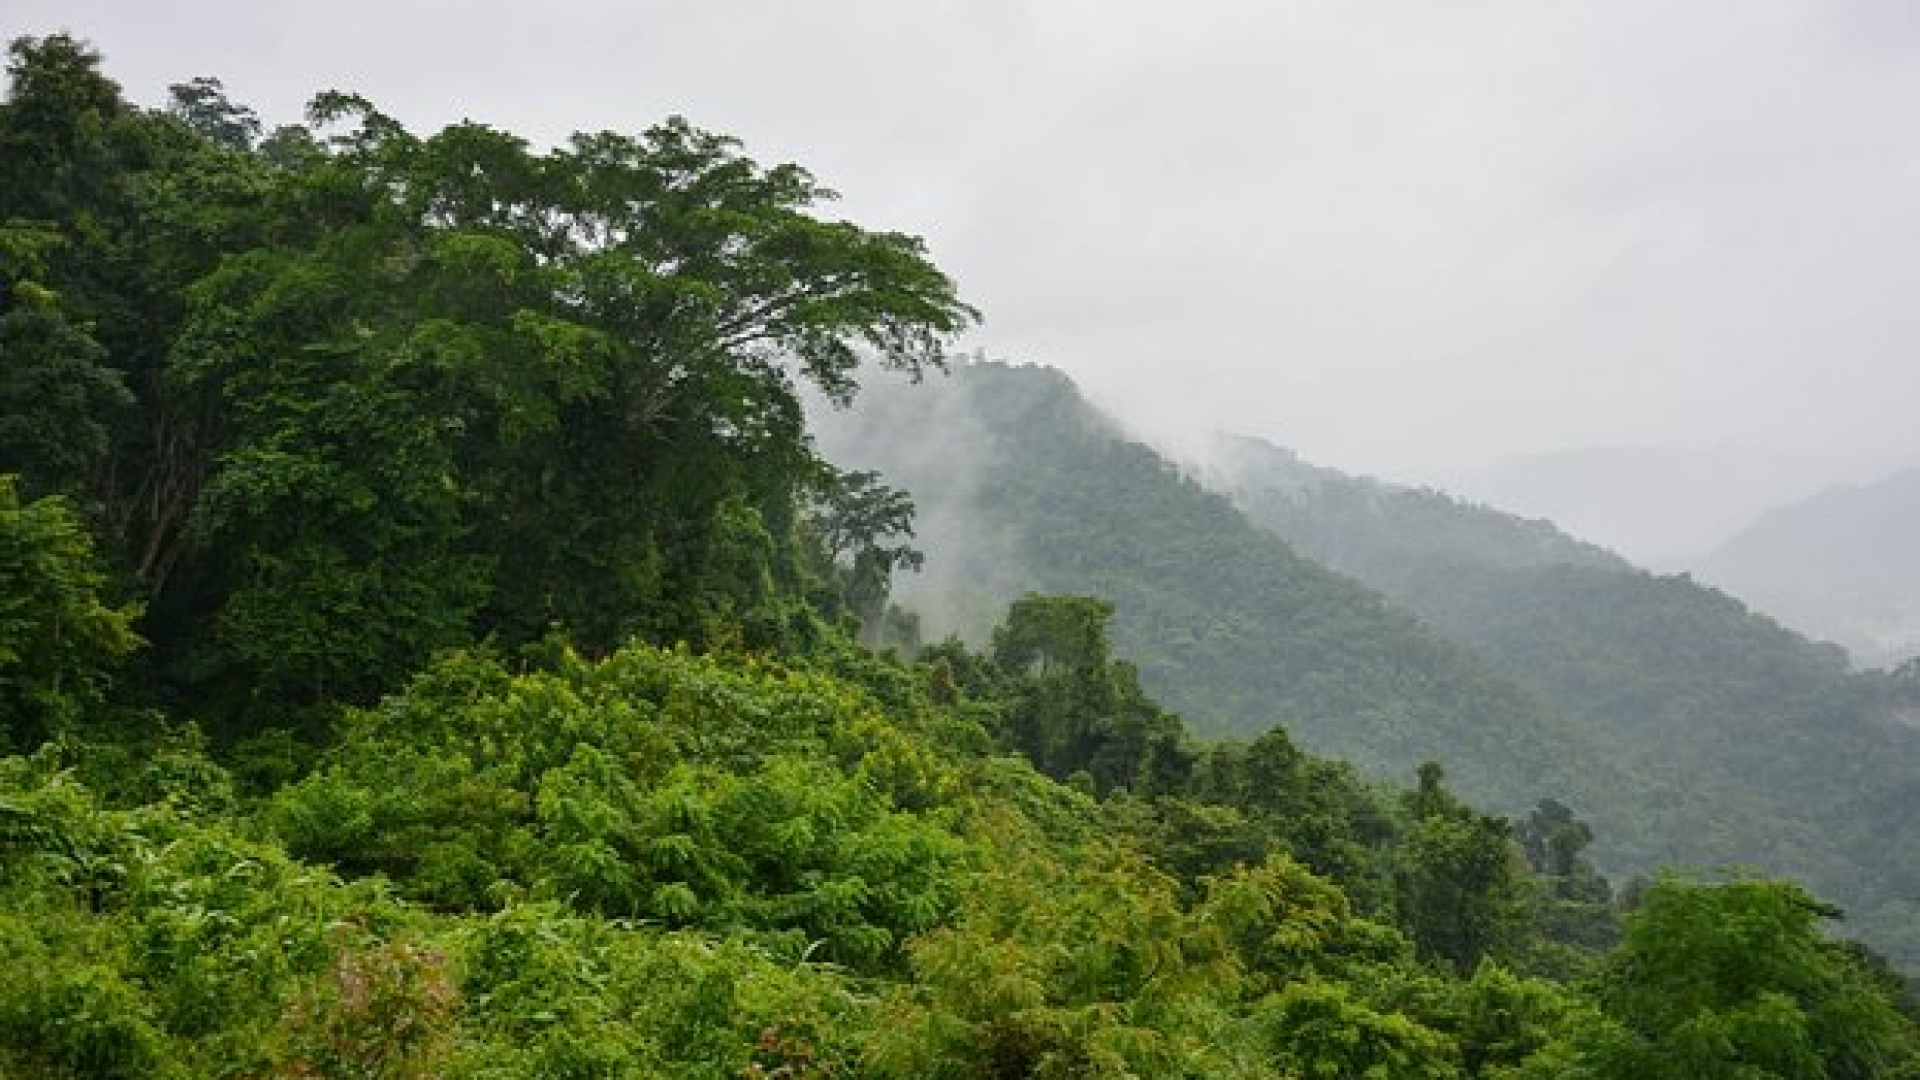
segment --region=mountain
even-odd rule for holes
[[[1804,631],[1840,643],[1864,666],[1888,666],[1920,654],[1920,509],[1920,468],[1911,468],[1869,485],[1833,489],[1769,512],[1695,564],[1699,576]]]
[[[1685,576],[1657,576],[1543,523],[1306,465],[1280,449],[1245,440],[1205,468],[1183,468],[1136,441],[1086,403],[1065,376],[1044,368],[975,362],[928,386],[874,385],[855,411],[819,417],[820,448],[842,466],[878,470],[917,499],[928,569],[901,592],[935,632],[959,628],[1024,590],[1097,594],[1116,601],[1115,642],[1151,692],[1212,734],[1248,733],[1281,723],[1305,746],[1383,775],[1403,775],[1422,759],[1440,760],[1470,796],[1511,813],[1546,795],[1573,805],[1598,831],[1595,857],[1612,872],[1651,872],[1660,866],[1750,866],[1799,878],[1849,909],[1852,929],[1912,968],[1920,959],[1920,731],[1897,721],[1900,693],[1886,677],[1853,673],[1840,649],[1811,642]]]
[[[1860,466],[1857,462],[1736,448],[1585,447],[1512,458],[1476,469],[1454,471],[1435,478],[1441,486],[1477,501],[1526,516],[1551,519],[1564,529],[1624,553],[1645,566],[1675,567],[1724,540],[1768,507],[1817,491]]]
[[[1425,760],[1443,760],[1463,793],[1511,812],[1546,796],[1592,807],[1633,782],[1609,768],[1589,737],[1466,650],[1441,638],[1373,590],[1300,554],[1089,407],[1066,376],[1050,369],[973,362],[933,385],[872,385],[855,411],[816,419],[822,451],[844,468],[877,469],[913,495],[919,508],[918,541],[929,557],[924,573],[901,584],[902,602],[920,611],[933,631],[974,630],[976,613],[994,611],[1025,591],[1099,595],[1115,602],[1115,648],[1138,666],[1144,686],[1206,733],[1250,735],[1282,723],[1304,746],[1403,779]]]
[[[1316,558],[1367,582],[1606,742],[1618,767],[1635,777],[1679,779],[1708,809],[1701,817],[1652,803],[1624,810],[1665,862],[1752,864],[1802,877],[1851,906],[1856,927],[1914,957],[1920,910],[1920,829],[1908,822],[1920,802],[1920,732],[1901,718],[1908,693],[1878,675],[1853,672],[1842,650],[1803,637],[1686,575],[1653,575],[1539,522],[1306,464],[1286,450],[1251,439],[1227,439],[1202,472],[1252,519]],[[1825,535],[1831,551],[1850,541],[1861,558],[1915,531],[1900,518],[1899,484],[1888,484],[1877,498],[1830,522],[1781,519],[1777,537]],[[1857,529],[1873,532],[1872,544],[1851,534]]]
[[[856,349],[897,371],[943,368],[939,344],[973,316],[913,238],[808,215],[820,191],[799,165],[760,170],[732,139],[670,120],[634,137],[602,132],[536,158],[519,136],[467,123],[419,138],[351,93],[316,100],[324,131],[282,126],[256,150],[257,121],[207,77],[176,86],[165,113],[125,102],[85,42],[60,34],[12,41],[0,122],[0,859],[0,1077],[1133,1077],[1670,1075],[1920,1076],[1920,1035],[1885,968],[1821,932],[1822,905],[1789,881],[1657,882],[1624,917],[1567,807],[1545,802],[1519,827],[1460,800],[1436,765],[1399,790],[1302,751],[1281,733],[1199,746],[1113,653],[1105,600],[1023,596],[983,651],[948,643],[903,661],[844,632],[874,627],[910,513],[902,493],[820,461],[803,426],[797,381],[846,401]],[[1390,754],[1451,749],[1488,784],[1578,793],[1623,780],[1530,695],[1349,579],[1318,567],[1089,413],[1060,379],[984,372],[978,446],[923,424],[901,430],[929,499],[965,493],[1009,580],[1099,575],[1126,604],[1166,620],[1132,646],[1164,669],[1174,631],[1213,626],[1211,680]]]
[[[1545,519],[1529,519],[1457,499],[1434,488],[1415,488],[1352,475],[1304,461],[1292,451],[1253,437],[1219,434],[1206,443],[1198,466],[1201,482],[1228,495],[1241,509],[1309,556],[1393,594],[1417,590],[1455,565],[1494,565],[1518,570],[1559,565],[1627,570],[1629,562],[1605,548],[1573,538]]]

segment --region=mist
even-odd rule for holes
[[[1894,0],[1441,4],[843,1],[421,6],[13,0],[0,165],[0,594],[0,822],[0,917],[30,948],[0,984],[0,1075],[311,1073],[344,1046],[422,1074],[494,1073],[984,1075],[1092,1063],[1128,1075],[1658,1074],[1662,1064],[1920,1077],[1920,831],[1920,304],[1920,13]],[[1514,1004],[1524,1040],[1461,1018]],[[1697,958],[1760,953],[1782,962],[1703,971]]]
[[[1733,446],[1759,463],[1702,477],[1700,484],[1757,489],[1734,510],[1669,534],[1672,499],[1514,504],[1569,516],[1577,529],[1654,559],[1672,558],[1775,503],[1920,461],[1919,366],[1920,188],[1920,15],[1895,0],[1783,0],[1677,5],[1642,0],[1574,7],[1504,0],[1462,8],[1415,3],[1155,4],[897,4],[840,0],[804,5],[558,2],[537,7],[479,0],[451,21],[435,9],[361,1],[268,7],[216,0],[163,9],[104,0],[15,0],[0,16],[8,35],[69,28],[97,44],[132,97],[158,104],[168,83],[213,74],[272,123],[292,121],[315,90],[354,89],[417,129],[469,117],[549,142],[576,128],[636,130],[674,113],[738,137],[758,160],[798,160],[838,192],[848,219],[920,235],[986,319],[960,346],[1062,367],[1103,407],[1145,430],[1232,430],[1258,435],[1344,470],[1509,497],[1471,483],[1518,460],[1595,451],[1714,453]],[[1716,493],[1695,485],[1683,494],[1704,506]]]
[[[918,617],[922,636],[929,641],[955,637],[983,647],[1011,599],[1032,588],[1032,577],[1021,564],[1017,545],[1005,522],[982,515],[983,487],[1005,459],[970,396],[948,389],[919,385],[898,374],[869,369],[863,376],[863,395],[850,407],[838,407],[816,393],[805,398],[810,430],[822,455],[841,469],[879,472],[888,486],[907,491],[914,499],[913,546],[929,555],[920,569],[895,573],[890,599]]]

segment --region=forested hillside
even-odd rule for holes
[[[1907,693],[1878,675],[1852,673],[1839,649],[1807,640],[1687,577],[1652,575],[1556,533],[1548,525],[1324,470],[1304,471],[1293,454],[1254,440],[1235,440],[1210,474],[1248,515],[1309,554],[1366,581],[1602,737],[1633,775],[1682,778],[1706,805],[1640,807],[1652,828],[1647,854],[1662,863],[1758,865],[1799,876],[1846,902],[1856,925],[1912,962],[1920,953],[1914,813],[1920,806],[1920,729],[1895,720]]]
[[[1018,595],[974,646],[948,641],[906,656],[868,646],[912,629],[887,603],[894,573],[921,563],[906,493],[820,459],[805,428],[800,389],[851,403],[862,361],[937,378],[951,334],[975,316],[914,239],[824,217],[827,194],[798,166],[759,166],[734,142],[673,119],[635,136],[585,133],[550,151],[476,123],[419,136],[357,96],[322,94],[305,124],[269,132],[209,78],[180,84],[160,111],[127,102],[85,43],[58,35],[12,43],[0,127],[0,1075],[62,1078],[1390,1077],[1914,1076],[1920,1031],[1903,979],[1874,952],[1826,936],[1835,911],[1798,884],[1752,877],[1666,876],[1617,893],[1588,858],[1593,829],[1559,800],[1490,815],[1453,790],[1449,747],[1383,781],[1301,749],[1283,728],[1205,743],[1152,697],[1118,647],[1115,603],[1092,595]],[[1389,718],[1400,750],[1475,709],[1533,765],[1569,781],[1605,774],[1528,739],[1531,700],[1343,579],[1276,561],[1305,584],[1276,598],[1342,612],[1377,643],[1342,646],[1308,623],[1267,647],[1329,726]],[[1226,530],[1238,518],[1156,460],[1121,448],[1126,466],[1173,481],[1179,506]],[[1068,423],[1072,396],[1056,382],[1027,420]],[[1334,689],[1358,676],[1399,672],[1399,691]]]
[[[1370,590],[1295,553],[1090,408],[1064,376],[1050,369],[969,362],[936,386],[879,385],[849,414],[822,418],[822,447],[846,468],[879,469],[930,512],[921,539],[935,565],[903,585],[907,604],[930,612],[988,610],[1025,590],[1097,594],[1115,602],[1115,644],[1139,666],[1148,689],[1212,733],[1250,735],[1281,725],[1315,751],[1354,761],[1385,775],[1402,775],[1425,760],[1444,758],[1467,792],[1512,811],[1553,796],[1592,808],[1605,792],[1633,786],[1552,710],[1467,652],[1440,639]]]
[[[1573,538],[1548,521],[1526,519],[1462,501],[1437,490],[1394,485],[1306,462],[1289,450],[1252,437],[1216,433],[1189,464],[1204,485],[1229,497],[1236,506],[1307,556],[1400,599],[1439,589],[1447,573],[1455,567],[1490,567],[1517,570],[1553,566],[1571,566],[1626,570],[1631,565],[1611,551]]]
[[[1443,757],[1464,790],[1499,807],[1558,797],[1599,825],[1601,861],[1624,873],[1664,866],[1754,866],[1807,879],[1845,903],[1855,929],[1908,962],[1920,960],[1920,935],[1904,844],[1920,766],[1920,730],[1888,721],[1903,693],[1881,678],[1852,676],[1837,649],[1815,645],[1684,579],[1657,578],[1543,524],[1305,466],[1287,452],[1242,439],[1214,455],[1211,476],[1247,510],[1244,514],[1091,410],[1062,376],[1046,369],[970,363],[940,385],[872,394],[852,416],[828,423],[823,445],[852,466],[882,468],[939,511],[926,541],[935,565],[974,535],[994,538],[994,572],[930,573],[923,601],[937,611],[957,588],[1092,591],[1117,599],[1116,638],[1151,690],[1215,730],[1249,732],[1278,721],[1310,747],[1394,776],[1422,757]],[[891,457],[895,446],[941,446],[939,455]],[[1380,593],[1302,556],[1324,559]]]

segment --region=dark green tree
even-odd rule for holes
[[[263,126],[251,108],[233,102],[226,94],[223,83],[218,78],[202,76],[169,87],[169,112],[208,140],[227,149],[243,151],[252,149],[261,136]]]
[[[1574,815],[1571,809],[1554,799],[1543,799],[1518,827],[1515,836],[1537,880],[1536,921],[1542,933],[1554,940],[1601,948],[1611,946],[1619,935],[1611,885],[1583,854],[1593,840],[1593,829]]]
[[[1471,971],[1485,955],[1513,943],[1524,914],[1520,860],[1505,819],[1479,813],[1459,801],[1444,785],[1444,771],[1432,761],[1420,766],[1417,787],[1403,798],[1411,823],[1395,853],[1395,874],[1401,922],[1423,957],[1441,960],[1462,973]]]
[[[1519,827],[1517,837],[1534,871],[1544,876],[1561,879],[1572,877],[1585,862],[1582,853],[1593,841],[1593,832],[1585,822],[1579,820],[1568,807],[1554,799],[1543,799]]]
[[[1140,794],[1164,794],[1184,789],[1193,755],[1184,740],[1183,724],[1144,695],[1135,667],[1112,658],[1107,634],[1114,606],[1096,597],[1027,595],[1010,606],[1004,623],[993,632],[992,660],[1011,681],[1001,737],[1012,748],[1023,752],[1043,771],[1062,779],[1084,772],[1097,792],[1126,788]]]
[[[212,78],[179,84],[164,113],[130,107],[84,44],[62,36],[15,42],[0,122],[0,227],[7,229],[0,426],[10,434],[6,463],[86,508],[108,551],[146,592],[157,669],[217,715],[372,697],[439,648],[489,633],[513,645],[565,627],[582,646],[602,651],[629,637],[768,645],[808,634],[806,569],[797,553],[803,491],[821,469],[805,436],[797,385],[806,381],[844,405],[863,361],[916,374],[941,367],[943,342],[974,317],[913,237],[865,230],[818,213],[831,195],[798,166],[759,167],[732,140],[672,119],[636,137],[599,132],[540,153],[515,136],[473,123],[418,137],[352,94],[321,94],[305,127],[270,134]],[[860,602],[911,553],[882,544],[853,553]]]
[[[0,225],[0,310],[0,472],[19,474],[29,494],[84,492],[108,455],[116,413],[133,401],[118,372],[106,365],[106,350],[85,327],[74,322],[56,294],[36,280],[44,276],[43,250],[60,245],[60,236],[46,229]]]
[[[820,569],[831,593],[822,610],[847,613],[860,621],[864,638],[877,644],[883,637],[893,574],[900,570],[915,570],[923,566],[924,555],[905,541],[913,537],[914,502],[908,493],[886,486],[877,472],[845,471],[825,465],[811,490],[807,523],[821,549],[826,564]]]
[[[1195,795],[1210,802],[1235,807],[1264,821],[1294,857],[1315,871],[1340,883],[1354,901],[1369,910],[1388,910],[1393,903],[1382,854],[1395,836],[1392,807],[1386,804],[1345,764],[1310,755],[1298,748],[1283,727],[1277,727],[1246,743],[1218,743],[1206,749],[1197,760],[1191,785]]]
[[[1668,877],[1653,886],[1627,921],[1625,941],[1611,958],[1601,990],[1602,1006],[1619,1027],[1589,1029],[1582,1044],[1587,1063],[1599,1077],[1700,1080],[1719,1077],[1860,1078],[1912,1075],[1917,1063],[1912,1023],[1900,1015],[1888,991],[1842,944],[1826,938],[1819,924],[1838,913],[1790,883],[1746,879],[1713,884]]]
[[[464,627],[525,641],[561,624],[585,647],[604,649],[630,634],[711,641],[742,630],[762,644],[785,632],[776,597],[800,591],[789,547],[801,488],[816,467],[805,438],[794,378],[808,378],[838,402],[849,399],[861,349],[886,366],[920,372],[941,365],[940,341],[972,317],[913,239],[818,219],[809,209],[828,195],[794,165],[763,169],[739,154],[735,142],[672,120],[638,137],[587,134],[546,155],[510,135],[469,123],[418,139],[356,97],[323,95],[313,116],[332,131],[323,156],[289,183],[334,219],[295,245],[232,260],[200,289],[175,355],[194,388],[233,417],[230,446],[208,483],[211,519],[228,530],[215,589],[232,598],[251,580],[280,596],[309,595],[259,573],[261,560],[304,549],[316,604],[299,626],[334,626],[340,602],[404,631],[382,651],[404,667]],[[304,522],[300,538],[279,535],[289,521]]]
[[[117,664],[140,644],[131,627],[137,609],[111,606],[101,598],[104,580],[82,521],[61,498],[50,496],[23,504],[15,477],[0,474],[0,749],[24,751],[86,719],[87,711],[101,703]]]
[[[100,56],[81,41],[62,33],[43,38],[23,37],[9,43],[8,94],[0,109],[0,223],[23,220],[46,222],[69,221],[73,212],[104,202],[124,171],[117,164],[112,129],[131,113],[116,84],[100,73]]]

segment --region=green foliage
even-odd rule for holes
[[[1670,878],[1653,886],[1627,921],[1625,940],[1608,965],[1599,1000],[1613,1024],[1595,1029],[1580,1045],[1595,1075],[1614,1077],[1824,1076],[1851,1077],[1910,1075],[1917,1062],[1913,1033],[1884,992],[1842,947],[1821,935],[1817,920],[1836,914],[1793,885],[1755,880],[1706,884]]]
[[[885,1003],[873,1053],[881,1076],[1043,1076],[1173,1074],[1181,1062],[1202,1056],[1205,1050],[1180,1010],[1206,1008],[1203,1000],[1182,1000],[1184,990],[1233,994],[1231,971],[1217,954],[1189,957],[1182,941],[1192,933],[1170,882],[1121,850],[1095,849],[1063,862],[1048,858],[1002,821],[995,862],[973,878],[956,925],[925,935],[911,950],[918,992],[897,992]]]
[[[324,873],[292,862],[273,847],[245,839],[221,822],[197,822],[162,803],[125,811],[106,810],[45,753],[33,759],[0,759],[0,912],[9,962],[0,978],[0,1061],[27,1075],[223,1075],[268,1062],[278,1045],[273,1035],[302,982],[317,975],[329,957],[328,926],[349,918],[389,926],[399,914],[370,889],[343,890]]]
[[[40,38],[22,37],[9,43],[7,69],[9,93],[0,111],[0,202],[0,220],[55,220],[103,197],[116,181],[114,129],[130,110],[120,98],[118,86],[98,72],[100,58],[86,44],[64,33]]]
[[[1353,999],[1341,986],[1304,982],[1290,985],[1265,1004],[1262,1019],[1268,1027],[1274,1059],[1290,1075],[1312,1078],[1376,1077],[1386,1080],[1451,1080],[1462,1075],[1455,1063],[1456,1052],[1449,1040],[1402,1015],[1380,1013]]]
[[[1277,727],[1246,743],[1222,742],[1209,747],[1196,763],[1192,785],[1194,796],[1212,803],[1234,807],[1265,825],[1277,843],[1310,868],[1339,882],[1352,898],[1370,911],[1392,908],[1392,886],[1380,853],[1397,833],[1393,808],[1361,781],[1350,766],[1307,754],[1296,747],[1284,729]]]
[[[1555,941],[1601,948],[1617,942],[1619,933],[1611,886],[1583,854],[1594,838],[1593,830],[1556,799],[1543,800],[1518,827],[1516,837],[1540,887],[1534,902],[1535,920],[1544,935]]]
[[[224,782],[188,735],[166,743],[149,778],[126,788],[161,800],[132,810],[108,809],[58,764],[59,751],[0,762],[0,923],[10,964],[0,974],[0,1066],[34,1075],[450,1076],[1182,1076],[1637,1076],[1672,1048],[1656,1032],[1704,1000],[1719,1038],[1842,1047],[1828,1075],[1891,1075],[1915,1044],[1886,979],[1773,903],[1675,905],[1656,886],[1593,998],[1482,962],[1467,979],[1417,961],[1425,921],[1416,911],[1406,930],[1358,914],[1342,887],[1283,854],[1278,819],[1184,798],[1115,794],[1105,805],[1010,758],[957,755],[926,737],[946,725],[932,699],[906,685],[901,709],[884,713],[855,684],[804,667],[633,646],[594,664],[562,650],[553,669],[516,675],[486,656],[450,656],[380,709],[355,714],[321,770],[273,800],[270,820],[300,846],[334,845],[349,870],[382,870],[432,909],[389,900],[382,876],[346,885],[243,832],[233,797],[185,798],[181,787]],[[1378,853],[1394,868],[1423,868],[1422,826],[1486,823],[1426,770]],[[1234,833],[1258,820],[1263,854],[1245,860],[1195,839],[1199,855],[1163,868],[1131,843],[1145,813]],[[1497,901],[1465,873],[1454,890],[1418,896],[1432,909]],[[876,776],[919,802],[913,811],[889,800]],[[1274,742],[1267,756],[1322,779]],[[1732,990],[1695,999],[1702,976]]]
[[[0,1063],[8,1066],[9,1075],[118,1078],[185,1076],[184,1072],[167,1061],[163,1038],[150,1019],[137,990],[110,969],[48,952],[28,928],[11,919],[2,922],[0,958],[12,974],[0,979],[0,992],[7,1004],[0,1012]],[[21,978],[22,971],[38,972],[38,978]]]
[[[970,314],[913,240],[819,218],[824,193],[796,166],[758,167],[731,141],[671,120],[638,136],[584,135],[548,153],[473,123],[418,137],[351,94],[322,95],[307,127],[269,133],[210,78],[178,85],[164,114],[127,105],[84,45],[59,36],[14,43],[0,145],[0,319],[0,431],[25,480],[0,482],[0,701],[18,757],[0,757],[0,1074],[37,1076],[270,1077],[1521,1077],[1715,1074],[1759,1063],[1782,1075],[1911,1075],[1915,1034],[1890,968],[1818,936],[1809,899],[1792,886],[1654,887],[1615,954],[1595,957],[1609,892],[1582,855],[1593,835],[1561,803],[1543,803],[1518,833],[1447,792],[1434,765],[1398,800],[1272,729],[1245,743],[1199,746],[1113,649],[1165,631],[1187,652],[1144,677],[1211,679],[1210,651],[1257,647],[1276,677],[1217,697],[1325,733],[1364,726],[1375,765],[1436,741],[1524,739],[1533,703],[1347,584],[1257,542],[1212,500],[1080,415],[1070,393],[972,374],[975,390],[1019,408],[1026,459],[998,496],[1069,511],[1033,533],[1053,567],[1121,597],[1024,595],[983,654],[949,641],[908,666],[834,630],[856,615],[867,643],[918,639],[884,604],[891,571],[912,565],[909,498],[872,475],[825,468],[803,431],[797,380],[845,404],[861,353],[917,376]],[[143,591],[154,659],[109,715],[107,690],[139,609],[102,600],[108,580]],[[1158,580],[1191,568],[1210,584],[1209,609],[1160,600]],[[1158,521],[1170,509],[1220,536],[1180,549]],[[1545,735],[1514,758],[1553,765]],[[1590,986],[1537,977],[1591,969]],[[1111,487],[1073,479],[1111,465]]]
[[[1094,412],[1057,371],[974,362],[936,388],[876,387],[844,424],[828,417],[821,444],[843,468],[879,468],[942,524],[922,531],[930,561],[912,590],[983,641],[982,593],[1004,604],[1029,589],[1100,597],[1116,608],[1107,629],[1114,652],[1138,663],[1143,686],[1210,732],[1254,736],[1280,725],[1300,746],[1351,762],[1367,776],[1404,775],[1424,760],[1444,760],[1458,789],[1487,808],[1519,819],[1550,797],[1593,824],[1592,875],[1555,882],[1535,905],[1537,920],[1559,939],[1602,946],[1614,932],[1598,898],[1598,870],[1619,876],[1667,865],[1757,865],[1837,897],[1853,915],[1847,927],[1911,968],[1920,929],[1920,845],[1903,838],[1920,751],[1899,677],[1849,672],[1838,650],[1808,642],[1686,578],[1653,576],[1539,523],[1305,465],[1280,450],[1242,443],[1198,475],[1233,498],[1216,496]],[[1360,892],[1365,859],[1292,850]],[[929,431],[966,453],[926,453]]]
[[[833,971],[808,963],[776,962],[752,947],[684,933],[652,934],[566,914],[554,905],[523,905],[467,924],[457,934],[463,971],[462,1044],[451,1057],[449,1074],[472,1078],[637,1076],[704,1078],[710,1080],[754,1075],[752,1067],[803,1060],[813,1071],[786,1074],[828,1076],[851,1070],[856,1050],[849,1035],[870,1023],[859,1000]]]
[[[845,424],[824,418],[821,446],[843,468],[878,469],[924,508],[937,507],[954,525],[925,534],[928,565],[916,590],[933,595],[938,607],[971,606],[1013,604],[1023,593],[1097,597],[1114,608],[1107,632],[1114,651],[1137,665],[1142,688],[1209,735],[1253,737],[1281,725],[1305,748],[1353,762],[1374,775],[1404,775],[1426,759],[1446,759],[1467,791],[1498,809],[1517,812],[1550,794],[1586,806],[1595,791],[1633,791],[1627,776],[1599,761],[1592,739],[1468,651],[1445,640],[1365,587],[1303,557],[1089,407],[1064,375],[1045,369],[983,362],[960,365],[937,387],[873,386]],[[967,447],[964,454],[923,454],[929,430]]]
[[[1443,774],[1438,764],[1428,763],[1420,769],[1418,788],[1405,796],[1412,823],[1397,856],[1396,885],[1401,919],[1423,956],[1447,962],[1463,973],[1473,970],[1484,956],[1515,943],[1524,914],[1518,852],[1511,840],[1510,827],[1504,819],[1481,814],[1460,803],[1442,784]]]
[[[77,491],[108,454],[112,414],[133,401],[119,374],[104,365],[106,350],[82,327],[74,323],[55,295],[33,281],[40,271],[37,247],[59,241],[57,236],[0,224],[0,288],[11,292],[0,296],[0,400],[0,473],[17,473],[26,479],[29,492]]]
[[[345,886],[265,845],[239,838],[225,822],[193,823],[162,806],[110,812],[46,758],[0,760],[0,985],[0,1070],[11,1076],[549,1077],[584,1076],[736,1077],[757,1062],[807,1061],[826,1076],[857,1054],[849,1033],[862,1027],[859,1001],[831,969],[773,959],[756,947],[696,935],[664,934],[573,915],[554,905],[517,905],[496,915],[454,919],[409,912],[366,885]]]
[[[1564,1050],[1563,1036],[1599,1025],[1600,1021],[1588,1014],[1592,1008],[1566,988],[1549,981],[1518,976],[1496,963],[1482,963],[1441,1009],[1426,1017],[1426,1023],[1453,1036],[1460,1048],[1462,1065],[1469,1076],[1554,1075],[1563,1068],[1557,1056]]]
[[[1920,927],[1908,898],[1920,884],[1920,845],[1897,837],[1914,810],[1909,779],[1920,765],[1920,736],[1898,720],[1905,705],[1873,674],[1851,673],[1838,649],[1808,641],[1687,577],[1651,575],[1541,523],[1307,465],[1286,452],[1251,439],[1224,445],[1211,477],[1250,518],[1310,555],[1379,589],[1580,724],[1590,736],[1583,760],[1627,772],[1636,782],[1558,788],[1596,828],[1591,858],[1610,869],[1646,872],[1659,865],[1753,865],[1808,881],[1855,913],[1847,928],[1895,952],[1910,968],[1920,955]],[[1604,944],[1609,932],[1568,888],[1592,890],[1555,871],[1554,895],[1544,914],[1562,937]],[[1464,747],[1446,759],[1464,777]]]
[[[874,472],[844,472],[825,465],[814,485],[807,525],[816,538],[824,563],[819,572],[829,581],[826,602],[815,605],[829,614],[844,612],[859,620],[863,640],[877,644],[887,640],[886,605],[893,575],[898,570],[914,570],[923,565],[924,554],[896,538],[912,538],[913,502],[907,494],[887,487]]]
[[[1043,771],[1062,780],[1083,772],[1097,792],[1124,788],[1143,794],[1171,793],[1185,787],[1192,757],[1182,723],[1143,694],[1134,668],[1111,658],[1106,627],[1114,612],[1111,604],[1093,597],[1054,597],[1029,594],[1011,604],[1005,622],[994,631],[992,661],[999,671],[998,690],[1008,701],[1001,722],[1001,742],[1028,757]]]
[[[1385,969],[1406,965],[1413,955],[1410,943],[1392,927],[1354,916],[1341,889],[1284,856],[1273,856],[1254,866],[1236,866],[1230,873],[1203,881],[1205,896],[1197,911],[1198,918],[1229,948],[1254,989],[1269,993],[1302,980],[1343,978],[1362,968]]]
[[[206,77],[175,86],[169,111],[147,112],[125,102],[85,45],[61,36],[16,42],[0,129],[10,183],[0,185],[0,344],[8,357],[0,398],[7,467],[85,507],[123,578],[144,591],[157,672],[229,741],[274,725],[310,725],[336,703],[369,705],[441,651],[489,636],[515,647],[563,626],[582,647],[606,651],[638,632],[660,642],[791,644],[817,633],[806,607],[811,537],[799,524],[803,490],[822,471],[804,437],[796,378],[846,403],[861,356],[914,375],[941,367],[943,341],[974,318],[916,240],[822,217],[829,193],[796,165],[758,166],[731,140],[671,119],[638,135],[584,134],[549,152],[475,123],[417,136],[349,93],[316,98],[309,128],[284,128],[261,140],[258,119]],[[862,541],[842,599],[866,611],[882,605],[886,571],[911,561],[907,550]],[[898,514],[881,498],[863,536],[896,532]]]
[[[227,97],[222,82],[217,78],[202,76],[169,87],[170,111],[195,131],[217,145],[232,150],[249,150],[261,136],[261,124],[251,109],[233,102]]]
[[[873,719],[871,702],[833,678],[742,659],[730,662],[634,645],[595,665],[564,657],[560,670],[513,677],[492,661],[464,656],[445,661],[380,710],[351,718],[340,747],[321,769],[274,800],[275,826],[294,851],[356,873],[383,872],[407,895],[448,910],[491,910],[516,897],[547,896],[585,912],[752,935],[764,945],[794,958],[810,952],[864,969],[886,967],[909,936],[936,924],[953,905],[953,873],[966,848],[925,815],[955,795],[954,779],[925,744]]]
[[[349,1078],[375,1077],[411,1080],[439,1075],[438,1066],[450,1050],[458,991],[446,954],[430,947],[399,940],[379,941],[349,925],[342,925],[335,955],[326,973],[285,1015],[279,1035],[292,1062],[281,1067],[285,1075]]]
[[[26,749],[77,724],[103,699],[115,667],[141,643],[132,628],[138,608],[109,606],[102,597],[105,580],[84,525],[63,499],[51,496],[23,504],[15,476],[0,475],[0,720],[0,748]]]

